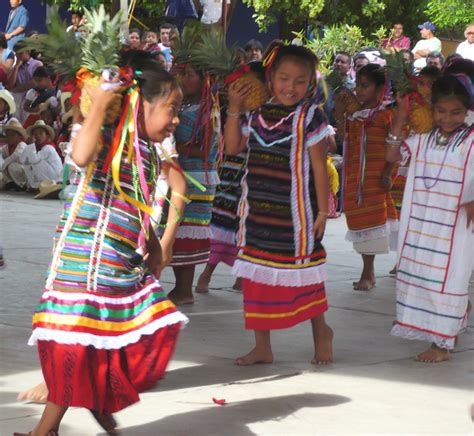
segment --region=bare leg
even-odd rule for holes
[[[353,283],[354,290],[366,291],[370,290],[375,286],[376,282],[375,276],[374,265],[375,255],[366,255],[362,254],[363,264],[363,269],[361,277],[359,281]]]
[[[47,404],[48,391],[47,387],[44,381],[34,387],[22,392],[18,395],[17,400],[31,402],[41,404]]]
[[[59,427],[61,421],[64,415],[67,410],[67,406],[60,406],[55,404],[51,402],[47,402],[47,403],[39,422],[36,426],[34,430],[29,434],[32,436],[47,436],[57,434]],[[14,433],[14,436],[21,436],[21,433]]]
[[[314,358],[311,363],[318,365],[325,365],[333,362],[333,350],[332,346],[333,338],[333,331],[327,324],[325,320],[324,314],[320,314],[311,320],[315,352]]]
[[[192,291],[192,285],[194,276],[195,268],[194,264],[185,266],[173,267],[174,272],[176,281],[175,288],[167,296],[177,305],[192,304],[194,303],[194,299]]]
[[[243,356],[236,359],[235,363],[240,366],[244,366],[256,364],[271,363],[273,362],[273,356],[271,347],[270,334],[270,330],[254,330],[255,335],[256,345],[249,353]]]
[[[232,288],[234,290],[238,291],[242,291],[242,279],[241,277],[237,277]]]
[[[209,284],[213,273],[217,266],[217,264],[211,264],[207,263],[205,268],[203,272],[201,274],[198,280],[195,290],[196,293],[208,293],[209,291]]]
[[[449,360],[450,358],[450,354],[449,350],[445,349],[439,347],[433,343],[427,350],[420,354],[416,356],[416,360],[425,363],[437,363]]]

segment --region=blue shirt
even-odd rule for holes
[[[11,10],[8,19],[6,28],[5,33],[11,33],[19,27],[24,27],[25,31],[29,21],[29,16],[28,11],[22,4],[16,8]],[[26,33],[24,30],[23,32],[13,37],[7,41],[8,45],[8,48],[12,49],[17,42],[25,37]]]

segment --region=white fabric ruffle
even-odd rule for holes
[[[436,344],[439,347],[445,349],[450,350],[454,349],[455,341],[454,339],[449,339],[438,336],[437,335],[412,329],[397,324],[392,327],[391,335],[399,337],[410,340],[415,340],[424,341]]]
[[[118,349],[126,346],[130,344],[137,343],[143,335],[149,335],[154,333],[160,329],[180,322],[183,326],[189,322],[188,318],[180,312],[174,312],[154,321],[137,330],[118,336],[96,336],[89,333],[74,332],[48,329],[42,328],[35,328],[28,342],[29,345],[36,345],[38,340],[52,341],[63,344],[73,345],[92,346],[97,349]]]
[[[215,226],[211,225],[210,230],[211,228],[211,239],[221,242],[233,245],[237,244],[236,243],[236,235],[234,231],[232,231]]]
[[[183,239],[187,238],[192,239],[210,239],[213,235],[209,226],[202,227],[204,226],[195,226],[189,225],[191,226],[180,226],[176,233],[176,239]]]
[[[301,287],[324,282],[327,280],[327,272],[325,264],[301,269],[283,269],[255,264],[237,259],[233,267],[232,274],[238,277],[245,278],[258,283],[263,283],[267,285],[276,286]]]
[[[360,242],[364,242],[383,238],[389,236],[391,232],[397,232],[399,223],[397,220],[388,220],[386,224],[377,227],[355,231],[351,230],[347,231],[345,239],[348,241],[356,243]]]

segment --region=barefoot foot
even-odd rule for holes
[[[333,350],[332,346],[333,340],[333,330],[327,325],[322,331],[318,331],[315,340],[315,355],[311,363],[317,365],[326,365],[332,363],[333,359]]]
[[[427,363],[437,363],[450,360],[450,354],[449,350],[440,348],[433,343],[430,348],[416,356],[416,360],[420,362]]]
[[[389,274],[392,275],[396,275],[397,273],[397,266],[395,265],[392,270],[389,271]]]
[[[375,279],[362,278],[357,282],[353,282],[353,289],[359,291],[368,291],[374,288],[376,283]]]
[[[209,292],[209,285],[211,277],[208,276],[203,273],[202,273],[199,278],[197,284],[195,288],[195,292],[204,294]]]
[[[182,305],[190,305],[194,304],[194,298],[193,296],[178,292],[175,288],[166,296],[177,306]]]
[[[271,350],[261,350],[254,347],[248,354],[243,356],[236,359],[235,364],[241,366],[246,366],[256,364],[269,364],[273,363],[273,355]]]
[[[17,400],[40,404],[47,404],[48,390],[46,384],[43,382],[32,388],[22,392],[18,395]]]

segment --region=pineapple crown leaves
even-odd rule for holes
[[[103,5],[101,3],[100,7],[94,10],[85,10],[86,26],[88,33],[86,37],[80,40],[83,53],[81,66],[95,74],[100,74],[102,70],[107,69],[116,68],[119,61],[120,43],[120,29],[122,16],[120,12],[112,18],[107,14]]]
[[[175,64],[186,64],[190,62],[191,54],[191,50],[197,42],[201,40],[201,37],[204,32],[205,25],[198,21],[190,21],[186,23],[186,24],[182,32],[173,49],[173,56]]]
[[[82,51],[80,43],[73,32],[67,32],[67,23],[61,19],[57,11],[51,15],[50,22],[47,26],[48,33],[33,37],[24,39],[25,47],[29,50],[34,50],[42,54],[42,59],[53,68],[53,70],[61,76],[61,79],[66,81],[74,78],[82,63]]]
[[[218,79],[222,79],[236,69],[239,65],[239,61],[235,47],[227,47],[226,40],[223,30],[220,26],[211,26],[201,36],[201,40],[194,44],[190,51],[190,62],[198,68],[210,74]]]
[[[409,67],[406,63],[401,52],[397,51],[387,51],[380,54],[386,61],[386,69],[388,77],[393,83],[394,88],[402,97],[409,94],[416,90],[416,85],[413,79],[413,74],[410,72]]]

